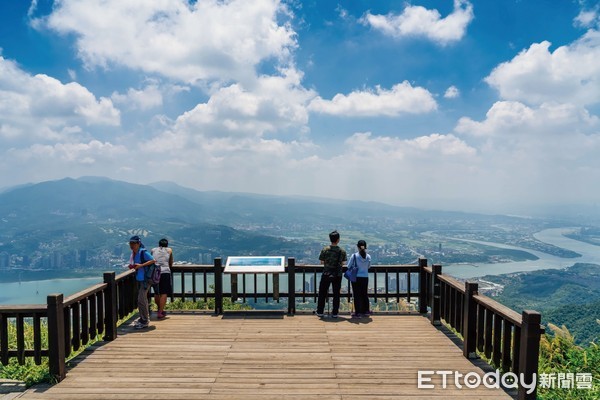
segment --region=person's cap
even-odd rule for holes
[[[139,236],[135,235],[136,236],[132,236],[129,240],[129,243],[141,243],[141,240]]]
[[[357,247],[362,248],[363,246],[366,250],[367,247],[367,244],[365,240],[359,240],[357,244]]]

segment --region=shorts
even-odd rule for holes
[[[164,295],[165,294],[169,296],[172,295],[172,291],[171,274],[169,273],[161,273],[160,280],[159,284],[153,285],[152,287],[154,296],[155,295],[160,294],[160,295]]]

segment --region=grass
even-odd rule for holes
[[[16,358],[11,358],[6,366],[0,364],[0,378],[21,381],[25,383],[26,387],[41,383],[48,383],[52,384],[57,383],[55,379],[49,372],[48,357],[42,357],[42,361],[40,365],[36,365],[32,357],[27,357],[24,364],[21,366]],[[25,349],[34,349],[34,340],[33,325],[25,321],[24,326]],[[8,323],[8,346],[10,350],[17,349],[16,337],[17,339],[16,325],[13,321]],[[77,356],[87,348],[102,339],[101,334],[95,337],[90,339],[87,344],[71,354],[66,361],[67,362]],[[48,331],[46,322],[42,320],[41,329],[41,344],[42,348],[48,348]],[[118,326],[130,318],[133,313],[116,322]]]
[[[550,324],[548,326],[554,335],[546,334],[541,337],[540,344],[540,351],[538,363],[538,375],[537,398],[541,400],[593,400],[600,399],[600,345],[593,342],[588,346],[584,347],[576,345],[574,338],[565,326],[560,327]],[[592,374],[592,389],[578,389],[576,383],[570,388],[564,388],[559,385],[559,377],[567,379],[569,372],[575,375],[582,374]],[[494,364],[492,359],[486,357],[484,353],[478,352],[476,354],[492,366],[502,371],[501,367]],[[462,340],[464,340],[461,334],[444,321],[441,322]],[[542,384],[543,377],[554,379],[554,384]],[[596,321],[600,324],[600,320]]]
[[[6,366],[0,364],[0,378],[17,380],[25,382],[27,387],[40,382],[48,382],[53,383],[53,378],[49,372],[47,357],[42,358],[41,366],[35,364],[33,358],[27,357],[24,365],[19,365],[17,358],[11,358]],[[16,341],[17,335],[16,323],[8,323],[8,329],[9,349],[17,349]],[[25,348],[29,349],[33,349],[33,327],[30,323],[25,323]],[[42,347],[47,349],[48,343],[47,329],[46,324],[42,323],[41,335]]]
[[[563,388],[559,388],[557,382],[554,388],[548,388],[538,387],[538,398],[545,400],[591,400],[600,398],[600,345],[593,342],[584,347],[576,345],[573,337],[566,327],[558,327],[549,323],[549,327],[553,332],[555,336],[543,335],[540,345],[539,373],[549,376],[555,376],[558,380],[559,374],[571,373],[576,374],[587,373],[592,375],[592,389]]]

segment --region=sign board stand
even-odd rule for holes
[[[285,256],[231,256],[227,258],[224,273],[231,274],[231,290],[232,300],[235,301],[238,297],[238,274],[242,274],[245,283],[245,274],[265,274],[273,274],[273,300],[279,301],[279,273],[285,272]],[[273,310],[268,311],[264,310],[255,310],[250,312],[246,311],[242,313],[255,315],[262,314],[273,314]],[[254,289],[256,297],[256,275],[255,276],[255,285]],[[268,280],[266,285],[268,287]]]

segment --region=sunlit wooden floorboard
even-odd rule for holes
[[[220,316],[185,314],[173,314],[161,321],[152,321],[150,328],[144,331],[135,331],[131,323],[121,326],[117,340],[95,345],[70,362],[66,380],[49,388],[35,388],[24,393],[22,399],[259,399],[263,400],[280,399],[409,399],[455,398],[508,399],[513,397],[502,390],[482,387],[475,389],[457,389],[452,381],[443,389],[441,376],[434,376],[435,389],[418,389],[416,373],[420,370],[450,370],[464,373],[475,371],[481,376],[486,372],[479,367],[484,364],[465,359],[449,333],[431,325],[427,318],[419,315],[377,315],[367,319],[355,320],[346,315],[336,319],[320,319],[314,316],[302,315],[292,317],[280,315],[230,315]]]

